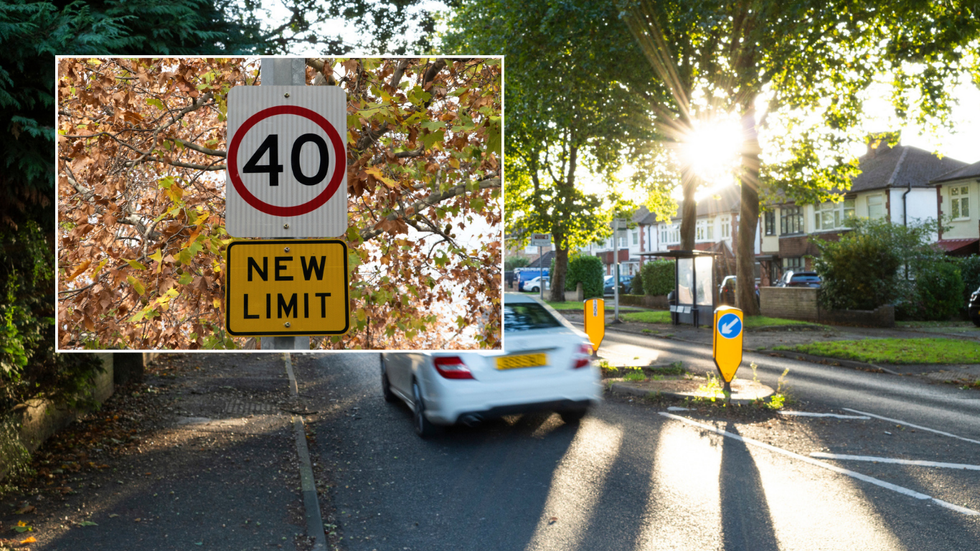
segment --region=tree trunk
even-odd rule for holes
[[[742,155],[741,190],[740,212],[736,250],[736,306],[743,311],[744,316],[759,315],[759,307],[756,302],[755,287],[755,253],[754,246],[759,216],[759,148],[754,109],[748,106],[743,116],[743,127],[746,139]]]
[[[562,220],[554,220],[552,232],[555,250],[555,268],[551,278],[551,284],[550,301],[564,301],[564,294],[568,263],[568,244],[566,233],[562,225]],[[574,199],[575,173],[577,165],[577,146],[571,145],[569,149],[569,160],[565,183],[561,185],[562,189],[558,196],[557,200],[562,202],[562,208],[554,210],[558,212],[568,212],[570,208],[570,202]]]
[[[690,167],[685,169],[682,178],[683,200],[681,209],[682,213],[681,226],[680,230],[681,244],[680,249],[687,251],[694,250],[695,246],[697,211],[696,213],[697,204],[695,199],[695,195],[699,179],[694,174],[693,170]]]

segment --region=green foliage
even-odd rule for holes
[[[815,261],[815,267],[823,282],[819,296],[821,303],[828,308],[840,310],[872,310],[893,300],[896,293],[894,282],[901,260],[893,251],[890,244],[879,235],[852,232],[845,235],[837,242],[813,239],[821,255]]]
[[[54,106],[55,54],[68,53],[79,55],[115,53],[122,54],[150,53],[154,54],[201,55],[254,52],[256,48],[248,43],[251,27],[226,22],[213,0],[149,0],[89,2],[75,2],[65,5],[42,1],[16,0],[0,4],[0,40],[5,46],[5,61],[0,70],[0,137],[0,216],[6,224],[15,226],[28,218],[41,221],[44,229],[53,228],[54,174],[53,156],[55,132],[50,122]]]
[[[636,295],[640,296],[644,294],[643,287],[643,282],[641,274],[636,274],[631,281],[631,285],[629,290],[629,294]]]
[[[519,256],[515,256],[513,257],[509,257],[505,259],[505,265],[504,267],[505,271],[510,271],[517,268],[527,267],[530,263],[529,259],[525,257]]]
[[[584,299],[597,298],[602,298],[603,294],[603,264],[599,257],[588,255],[577,255],[569,261],[568,271],[566,279],[566,290],[575,290],[579,282],[583,283]]]
[[[633,279],[642,279],[642,288],[648,296],[664,296],[674,290],[675,286],[675,261],[664,259],[662,260],[649,261],[644,263],[639,277]]]
[[[647,377],[641,369],[634,369],[624,375],[623,380],[631,382],[642,382],[647,380]]]
[[[959,267],[965,288],[963,296],[963,303],[965,303],[971,293],[980,288],[980,255],[970,255],[972,256],[954,258],[953,260]]]
[[[98,359],[84,355],[54,355],[54,298],[52,290],[53,260],[48,243],[36,222],[27,221],[17,230],[8,229],[0,232],[0,283],[4,299],[0,303],[0,413],[32,396],[41,395],[69,402],[85,398],[77,394],[101,367]]]
[[[965,286],[958,267],[954,263],[946,261],[937,262],[920,262],[915,265],[915,301],[908,313],[916,319],[925,320],[948,320],[958,313],[964,305],[963,295]]]
[[[443,40],[446,50],[467,55],[477,52],[506,55],[507,84],[506,89],[507,120],[505,212],[508,234],[551,233],[560,260],[551,279],[560,283],[567,267],[562,265],[564,253],[608,236],[612,205],[621,202],[615,192],[585,193],[576,182],[587,173],[600,175],[611,184],[629,149],[652,135],[649,130],[635,125],[631,115],[645,110],[646,101],[632,92],[649,88],[650,80],[634,71],[642,56],[618,18],[619,10],[615,3],[580,0],[532,0],[524,2],[484,1],[463,3],[448,23],[450,30]]]

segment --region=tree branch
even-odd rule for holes
[[[423,210],[443,201],[462,194],[466,192],[467,185],[463,184],[442,192],[435,192],[407,207],[405,212],[411,212],[406,217],[412,217]],[[501,185],[501,181],[499,177],[495,177],[484,180],[478,182],[478,189],[491,189],[495,188],[499,189]],[[384,230],[375,229],[364,233],[361,236],[363,241],[369,241],[384,232]],[[384,220],[396,220],[400,216],[396,214],[390,214]]]

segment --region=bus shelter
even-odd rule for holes
[[[716,252],[695,250],[691,251],[676,250],[652,253],[642,253],[642,255],[664,258],[671,258],[675,260],[675,287],[670,305],[671,319],[673,325],[686,324],[694,325],[697,329],[701,324],[711,325],[715,306],[714,257]]]

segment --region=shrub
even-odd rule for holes
[[[568,269],[566,277],[566,290],[571,291],[576,289],[579,282],[583,283],[584,299],[603,297],[603,279],[604,267],[601,259],[597,256],[579,255],[569,259]]]
[[[521,268],[526,267],[530,264],[530,260],[528,258],[519,256],[512,257],[505,258],[505,271],[511,271],[517,268]]]
[[[895,299],[895,281],[897,271],[902,261],[893,250],[890,243],[880,235],[851,232],[843,236],[838,243],[817,239],[813,240],[821,255],[815,261],[815,267],[822,280],[820,302],[828,308],[842,310],[872,310]]]
[[[631,285],[629,291],[630,294],[635,295],[644,295],[642,277],[640,273],[636,273],[631,281]]]
[[[958,267],[953,262],[941,261],[939,262],[924,262],[914,265],[917,312],[912,312],[916,319],[929,320],[946,320],[951,318],[959,312],[964,303],[962,298],[965,286]]]
[[[956,258],[955,261],[959,268],[965,287],[963,299],[964,305],[970,293],[980,287],[980,255],[970,255],[972,256]]]
[[[647,295],[654,296],[661,296],[666,295],[675,289],[675,261],[665,259],[646,262],[642,267],[640,275],[637,279],[642,278],[642,289]]]

